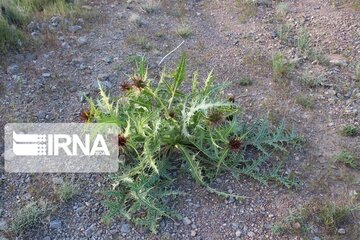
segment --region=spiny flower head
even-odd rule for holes
[[[124,82],[120,84],[120,89],[124,92],[131,90],[132,86],[133,85],[128,82]]]
[[[121,148],[125,147],[127,143],[128,140],[126,136],[122,134],[119,134],[118,137],[118,147]]]
[[[229,146],[230,150],[235,151],[239,151],[242,146],[242,143],[240,139],[237,138],[233,138],[229,140]]]
[[[146,82],[144,81],[143,77],[135,75],[135,77],[134,75],[131,79],[133,83],[133,85],[139,89],[144,89],[146,86]]]
[[[91,117],[91,113],[89,109],[83,109],[80,114],[80,120],[83,122],[87,122],[91,121],[92,115]]]

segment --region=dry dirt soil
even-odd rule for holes
[[[132,60],[137,56],[146,56],[151,74],[155,76],[164,67],[171,68],[179,59],[181,52],[186,52],[188,57],[188,74],[197,69],[203,77],[213,68],[217,82],[230,82],[231,86],[227,91],[237,97],[236,103],[244,109],[244,117],[250,121],[269,115],[270,120],[275,124],[283,118],[288,126],[293,126],[306,141],[300,148],[292,150],[283,160],[286,171],[302,179],[299,189],[288,189],[271,182],[267,186],[247,178],[234,179],[226,175],[216,180],[217,188],[251,197],[243,202],[220,198],[208,192],[185,177],[178,180],[179,189],[188,194],[174,200],[170,205],[184,217],[183,221],[162,220],[157,235],[135,226],[121,218],[116,218],[109,226],[103,223],[102,218],[106,210],[100,203],[104,198],[103,192],[111,187],[107,174],[17,174],[4,172],[2,155],[1,160],[0,239],[315,239],[360,239],[360,222],[358,212],[354,211],[351,222],[329,232],[321,226],[313,225],[306,234],[300,234],[298,223],[293,227],[294,233],[276,234],[272,231],[272,226],[300,207],[315,201],[359,205],[360,171],[340,163],[334,163],[334,156],[344,149],[352,150],[360,161],[360,137],[345,137],[340,134],[342,128],[347,125],[360,126],[360,73],[356,76],[356,63],[360,63],[360,13],[347,4],[334,6],[330,0],[293,0],[283,1],[287,6],[280,6],[274,1],[258,1],[253,5],[234,0],[163,0],[153,13],[146,12],[141,1],[121,0],[117,1],[94,1],[88,5],[97,13],[92,22],[77,20],[72,23],[83,27],[73,33],[65,28],[54,29],[52,46],[39,46],[35,51],[2,56],[0,110],[1,135],[6,122],[79,122],[79,112],[87,105],[83,95],[97,97],[97,79],[113,94],[118,93],[120,83],[127,80],[132,72]],[[39,200],[56,203],[57,208],[38,224],[18,235],[7,231],[16,210],[30,202]],[[274,81],[272,57],[277,52],[281,52],[294,66],[290,74],[280,81]],[[68,202],[62,204],[56,199],[54,189],[65,180],[78,187],[78,194]],[[302,52],[295,42],[302,29],[309,34],[310,42]],[[180,44],[184,39],[185,43],[159,66],[158,62],[170,51]],[[277,29],[287,24],[291,30],[287,36],[280,35]],[[245,86],[240,84],[240,79],[250,78],[253,84]],[[5,150],[1,140],[0,151]],[[65,19],[59,18],[60,24]]]

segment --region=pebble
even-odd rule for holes
[[[54,221],[50,221],[49,226],[51,229],[59,229],[57,230],[61,229],[62,225],[62,222],[59,220],[52,220]]]
[[[187,217],[184,217],[182,220],[184,224],[185,225],[189,225],[193,222]]]
[[[85,230],[84,235],[89,238],[92,236],[94,227],[96,226],[94,224],[90,226],[90,227]]]
[[[111,89],[112,85],[109,81],[101,81],[100,80],[98,85],[98,82],[96,82],[96,86],[95,84],[93,85],[97,87],[95,88],[97,89],[99,88],[99,84],[100,84],[102,88],[104,91],[109,91],[107,90]]]
[[[107,63],[107,64],[111,64],[113,62],[113,58],[109,56],[108,56],[104,58],[103,57],[103,61]]]
[[[68,27],[68,31],[72,33],[75,33],[81,30],[83,28],[79,25],[73,25],[75,26],[70,26]]]
[[[300,229],[301,228],[301,224],[298,222],[296,222],[293,224],[293,228],[296,229]]]
[[[59,185],[63,183],[63,178],[61,177],[53,177],[52,181],[55,185]]]
[[[196,236],[197,232],[195,230],[191,230],[191,236],[194,237]]]
[[[80,36],[77,40],[77,43],[81,46],[87,44],[88,42],[87,38],[83,36],[81,38]]]
[[[51,26],[57,28],[55,27],[59,27],[58,26],[61,21],[61,19],[59,17],[55,16],[54,16],[50,19],[51,25]]]
[[[50,240],[52,239],[48,236],[47,236],[42,239],[44,240]]]
[[[50,78],[51,77],[51,73],[43,73],[42,76],[46,78]]]
[[[42,120],[46,118],[46,112],[42,111],[39,111],[37,115],[37,118],[40,120]]]
[[[250,230],[247,234],[248,237],[255,237],[255,233],[251,231]]]
[[[65,50],[70,48],[70,45],[66,42],[62,42],[61,45],[62,49],[64,49]]]
[[[125,233],[125,234],[130,232],[130,225],[128,224],[122,224],[121,227],[120,231],[122,232],[120,233]]]
[[[240,237],[242,232],[239,230],[237,230],[235,234],[237,236],[235,237]]]
[[[109,80],[110,76],[109,74],[99,74],[97,78],[99,81],[104,81]],[[98,85],[97,82],[96,80],[94,84],[97,86]]]
[[[85,102],[87,101],[87,99],[85,99],[90,97],[90,93],[88,92],[79,92],[78,95],[79,93],[79,98],[80,102],[84,103]]]
[[[239,228],[239,224],[235,223],[232,223],[231,225],[234,230],[235,230]]]
[[[19,73],[19,66],[16,64],[11,64],[11,65],[7,67],[7,73],[13,75],[15,75]]]
[[[346,234],[346,230],[343,228],[339,228],[338,231],[339,234],[342,235]]]

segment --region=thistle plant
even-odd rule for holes
[[[181,170],[189,173],[197,183],[213,193],[225,197],[241,198],[241,196],[227,193],[211,187],[212,180],[224,173],[230,173],[237,178],[242,175],[248,176],[265,184],[269,181],[277,181],[290,188],[298,184],[297,180],[282,173],[281,165],[272,158],[273,153],[287,151],[288,145],[299,143],[299,138],[294,131],[287,131],[283,124],[274,130],[266,120],[259,120],[255,123],[248,124],[241,120],[240,110],[238,106],[221,94],[226,89],[224,85],[214,84],[212,73],[201,83],[196,72],[192,77],[190,90],[184,91],[183,86],[186,81],[186,57],[183,55],[175,73],[162,73],[158,81],[149,78],[144,59],[137,63],[137,69],[129,81],[120,85],[121,95],[112,98],[100,88],[100,95],[97,101],[89,100],[90,108],[81,116],[88,121],[116,123],[122,131],[118,134],[120,171],[112,176],[112,190],[107,193],[108,197],[104,204],[109,210],[104,220],[110,220],[119,214],[136,224],[149,228],[152,232],[156,232],[159,220],[164,217],[175,219],[179,217],[166,203],[173,197],[182,193],[175,189],[175,172]]]

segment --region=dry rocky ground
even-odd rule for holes
[[[53,46],[40,48],[35,52],[13,54],[3,57],[0,72],[1,89],[0,106],[1,135],[6,122],[79,122],[79,111],[87,104],[83,96],[97,96],[97,79],[115,95],[118,91],[120,82],[127,80],[132,71],[131,62],[134,56],[147,56],[151,74],[157,74],[164,66],[173,67],[183,50],[189,55],[188,73],[199,68],[201,77],[213,69],[218,82],[228,81],[232,83],[229,89],[243,108],[246,119],[251,120],[268,115],[274,123],[284,118],[289,127],[293,125],[306,141],[300,149],[295,149],[283,159],[287,171],[299,176],[303,184],[297,189],[287,189],[272,183],[266,186],[247,178],[236,180],[228,176],[223,176],[216,181],[218,188],[251,197],[241,202],[230,199],[223,199],[204,190],[189,179],[179,178],[178,187],[188,194],[178,198],[170,204],[185,218],[178,222],[166,219],[161,221],[158,234],[154,235],[119,218],[107,225],[101,221],[105,210],[101,203],[104,198],[103,192],[110,188],[106,174],[19,174],[5,173],[2,164],[1,171],[0,239],[279,239],[360,239],[360,220],[358,212],[354,211],[351,222],[329,232],[321,226],[313,226],[307,234],[289,234],[277,235],[271,230],[272,226],[288,216],[290,212],[316,199],[337,204],[351,203],[359,206],[360,176],[359,169],[353,169],[333,161],[334,156],[344,149],[352,150],[360,158],[360,137],[344,137],[339,133],[343,126],[351,124],[359,127],[360,117],[360,76],[356,76],[355,64],[360,62],[360,13],[346,5],[335,7],[327,1],[313,0],[282,1],[288,5],[279,7],[275,1],[258,0],[256,5],[247,5],[235,0],[191,0],[187,1],[164,0],[152,13],[147,13],[139,1],[95,1],[90,5],[98,13],[93,24],[78,19],[67,29],[59,27],[65,20],[59,17],[52,18],[47,24],[54,32]],[[28,203],[39,199],[56,203],[57,208],[39,224],[17,236],[6,231],[14,215],[15,210]],[[271,59],[274,52],[281,52],[295,65],[290,75],[281,82],[274,81]],[[70,182],[77,187],[78,193],[73,199],[61,204],[56,197],[54,189],[64,181]],[[306,29],[311,40],[307,50],[317,51],[317,56],[302,52],[295,42],[297,32]],[[159,66],[160,59],[184,40],[179,34],[185,38],[185,43]],[[276,31],[286,23],[291,27],[287,37]],[[252,85],[242,86],[239,80],[248,77],[252,80]],[[318,86],[310,88],[308,82],[315,79]],[[295,230],[301,228],[302,222],[295,222]],[[32,29],[40,33],[32,35],[41,37],[41,30]],[[0,151],[4,148],[0,141]]]

